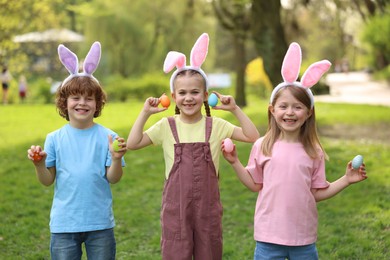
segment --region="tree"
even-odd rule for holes
[[[86,30],[85,35],[89,41],[96,40],[101,41],[104,48],[104,53],[110,72],[118,74],[123,77],[139,76],[145,73],[157,71],[161,72],[163,63],[166,55],[170,50],[177,50],[188,55],[196,39],[202,32],[202,28],[209,28],[209,18],[204,17],[200,5],[196,5],[194,0],[174,0],[147,1],[141,0],[92,0],[91,2],[78,5],[72,8],[78,15],[84,17]]]
[[[54,28],[58,27],[62,18],[61,14],[56,14],[54,10],[57,3],[62,0],[22,0],[14,1],[0,0],[0,64],[7,64],[14,73],[25,72],[30,66],[28,59],[27,54],[43,52],[42,46],[32,46],[28,49],[12,41],[16,35],[34,31],[40,31],[48,28],[47,26],[49,25]]]
[[[377,14],[370,18],[365,27],[363,33],[363,40],[371,46],[370,51],[372,54],[372,60],[373,68],[380,71],[388,67],[390,60],[390,43],[389,39],[390,31],[390,16],[388,15]]]
[[[390,9],[388,6],[388,1],[384,0],[378,0],[376,1],[364,0],[362,4],[361,1],[354,0],[353,2],[357,10],[361,16],[367,27],[364,30],[363,40],[370,44],[373,57],[375,60],[374,64],[374,68],[378,70],[382,70],[388,66],[390,62],[390,56],[389,52],[390,48],[389,43],[389,26],[390,20],[389,15]]]
[[[280,1],[256,0],[252,0],[252,11],[251,20],[252,28],[251,26],[252,36],[258,53],[263,59],[265,71],[274,87],[281,82],[281,75],[280,71],[281,63],[287,50],[287,46],[284,29],[281,23],[281,19],[280,15],[281,9],[281,5]]]
[[[235,53],[234,59],[236,75],[236,90],[235,99],[237,104],[241,106],[246,106],[245,83],[245,71],[247,63],[246,56],[246,45],[248,34],[250,27],[250,6],[248,1],[243,0],[239,1],[225,0],[213,0],[212,3],[214,11],[222,27],[230,32],[232,36]]]

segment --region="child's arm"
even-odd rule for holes
[[[231,164],[239,179],[248,189],[254,192],[259,192],[262,188],[262,184],[259,184],[255,183],[249,172],[247,171],[238,158],[235,146],[235,144],[232,152],[228,153],[224,150],[224,144],[222,144],[222,147],[223,155],[227,161]]]
[[[366,172],[364,164],[357,169],[353,169],[351,164],[353,163],[349,162],[346,169],[345,175],[330,184],[327,188],[321,189],[312,189],[312,192],[317,202],[331,198],[350,185],[364,180],[367,178]]]
[[[143,109],[140,113],[135,122],[129,134],[127,141],[127,149],[136,150],[152,144],[152,142],[148,136],[148,135],[143,132],[143,129],[148,119],[152,114],[160,112],[165,110],[168,108],[158,108],[159,100],[158,98],[154,98],[150,97],[145,101]]]
[[[256,127],[246,114],[242,111],[240,107],[236,105],[235,99],[231,96],[226,96],[222,95],[217,92],[214,92],[218,97],[223,105],[214,107],[214,109],[219,109],[231,111],[236,118],[237,118],[239,122],[241,127],[235,127],[232,135],[232,139],[239,141],[248,142],[255,142],[259,137],[259,133]]]
[[[34,146],[34,145],[27,151],[28,153],[28,159],[30,159],[33,163],[35,167],[36,175],[38,179],[43,185],[48,186],[49,186],[54,183],[56,172],[55,167],[53,167],[47,168],[45,164],[45,160],[47,156],[46,152],[42,150],[43,149],[39,146]]]
[[[112,136],[108,135],[109,142],[111,155],[111,166],[107,168],[106,176],[108,181],[113,184],[119,182],[123,174],[122,162],[122,158],[126,152],[127,151],[125,141],[123,138],[117,137],[116,140],[118,140],[118,150],[115,150],[112,144],[113,143]]]

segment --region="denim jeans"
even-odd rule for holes
[[[257,241],[254,256],[254,260],[283,260],[287,259],[292,260],[318,260],[318,254],[315,243],[303,246],[287,246],[275,244],[260,242]]]
[[[81,259],[82,253],[82,243],[86,244],[85,245],[87,256],[88,259],[97,260],[114,260],[116,253],[116,243],[113,229],[105,229],[107,230],[92,231],[88,232],[72,233],[51,233],[50,251],[52,260],[77,260]]]

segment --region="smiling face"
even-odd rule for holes
[[[190,123],[194,123],[200,120],[202,116],[201,109],[203,104],[206,99],[207,101],[208,94],[205,89],[205,83],[203,78],[199,73],[192,74],[178,75],[174,82],[174,93],[172,93],[172,97],[175,101],[176,105],[180,110],[180,117],[183,122]]]
[[[59,114],[72,124],[78,122],[77,120],[82,120],[84,123],[80,127],[84,128],[85,119],[91,117],[90,124],[93,124],[93,118],[99,117],[106,101],[106,95],[102,88],[96,80],[86,76],[81,76],[79,77],[74,77],[63,85],[58,88],[56,95],[56,104]]]
[[[273,105],[270,105],[269,109],[275,121],[281,132],[280,138],[284,140],[294,142],[298,141],[300,136],[301,128],[305,123],[307,119],[312,115],[312,111],[302,100],[298,99],[298,95],[306,95],[304,91],[299,89],[296,87],[292,87],[288,88],[282,89],[277,93],[277,96]]]
[[[92,96],[77,94],[79,95],[70,95],[67,100],[67,110],[70,124],[74,127],[78,128],[83,129],[93,126],[93,121],[94,115],[96,111],[96,101],[94,96]]]

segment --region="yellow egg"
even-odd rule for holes
[[[168,108],[170,105],[170,100],[168,96],[164,94],[164,96],[163,94],[160,98],[160,102],[161,104],[164,108]]]
[[[122,148],[120,147],[119,146],[119,141],[118,140],[114,140],[112,144],[113,149],[116,153],[117,152]]]

